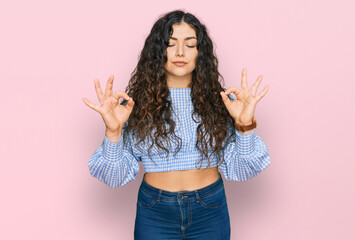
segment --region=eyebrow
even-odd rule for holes
[[[197,39],[196,37],[195,37],[186,37],[185,40],[194,39],[198,40]],[[170,39],[176,40],[178,39],[174,37],[170,37]]]

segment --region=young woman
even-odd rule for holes
[[[253,134],[256,123],[254,116],[255,106],[268,90],[268,86],[256,96],[256,91],[262,80],[261,74],[249,90],[246,77],[246,69],[242,70],[241,89],[233,87],[224,90],[219,80],[218,63],[213,51],[213,45],[206,28],[194,15],[178,10],[163,15],[155,24],[146,40],[137,65],[124,92],[118,91],[113,94],[113,75],[107,82],[105,94],[101,90],[99,81],[95,81],[95,87],[101,107],[84,98],[85,104],[100,113],[106,125],[106,133],[102,144],[94,153],[88,162],[91,175],[113,188],[125,185],[136,178],[140,160],[143,164],[145,173],[138,192],[134,235],[135,239],[214,239],[230,239],[230,222],[224,184],[219,169],[227,180],[236,181],[245,181],[256,176],[270,164],[270,156],[262,138]],[[237,100],[229,94],[235,93]]]

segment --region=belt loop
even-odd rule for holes
[[[160,201],[162,193],[162,189],[159,189],[159,193],[157,199],[158,203]]]
[[[196,200],[197,204],[200,200],[200,197],[198,191],[199,190],[195,190]]]

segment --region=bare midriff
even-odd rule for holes
[[[175,192],[176,191],[190,191],[202,188],[209,185],[218,180],[219,176],[217,165],[216,167],[200,169],[182,170],[178,171],[158,172],[152,172],[144,174],[144,179],[148,184],[152,186],[163,190]]]

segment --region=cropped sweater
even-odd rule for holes
[[[112,188],[122,186],[135,179],[139,169],[139,162],[142,162],[145,172],[159,172],[184,170],[208,167],[208,163],[206,158],[196,166],[196,161],[201,159],[201,155],[195,145],[197,137],[196,131],[198,124],[192,119],[193,105],[191,99],[191,88],[169,88],[169,94],[168,98],[171,100],[173,112],[172,117],[176,124],[175,130],[175,134],[182,139],[181,148],[175,156],[174,154],[177,146],[173,145],[170,149],[163,144],[169,151],[168,158],[165,151],[159,149],[154,144],[150,151],[150,155],[154,161],[153,163],[148,155],[148,149],[152,142],[143,141],[136,147],[134,143],[138,140],[133,138],[131,132],[128,137],[129,141],[123,141],[124,129],[121,137],[118,142],[114,143],[109,141],[107,137],[105,136],[101,146],[97,148],[91,157],[88,163],[90,174],[107,185]],[[235,135],[231,137],[230,141],[222,150],[224,153],[224,161],[220,164],[218,168],[227,180],[236,181],[245,181],[256,176],[264,169],[270,165],[270,156],[266,146],[261,137],[254,134],[254,129],[249,133],[244,135],[238,132],[235,128],[229,129],[231,131],[235,131]],[[210,156],[210,167],[217,166],[217,157]],[[229,96],[230,100],[236,100],[230,94]],[[128,124],[127,120],[124,127]],[[212,151],[208,151],[210,155]]]

